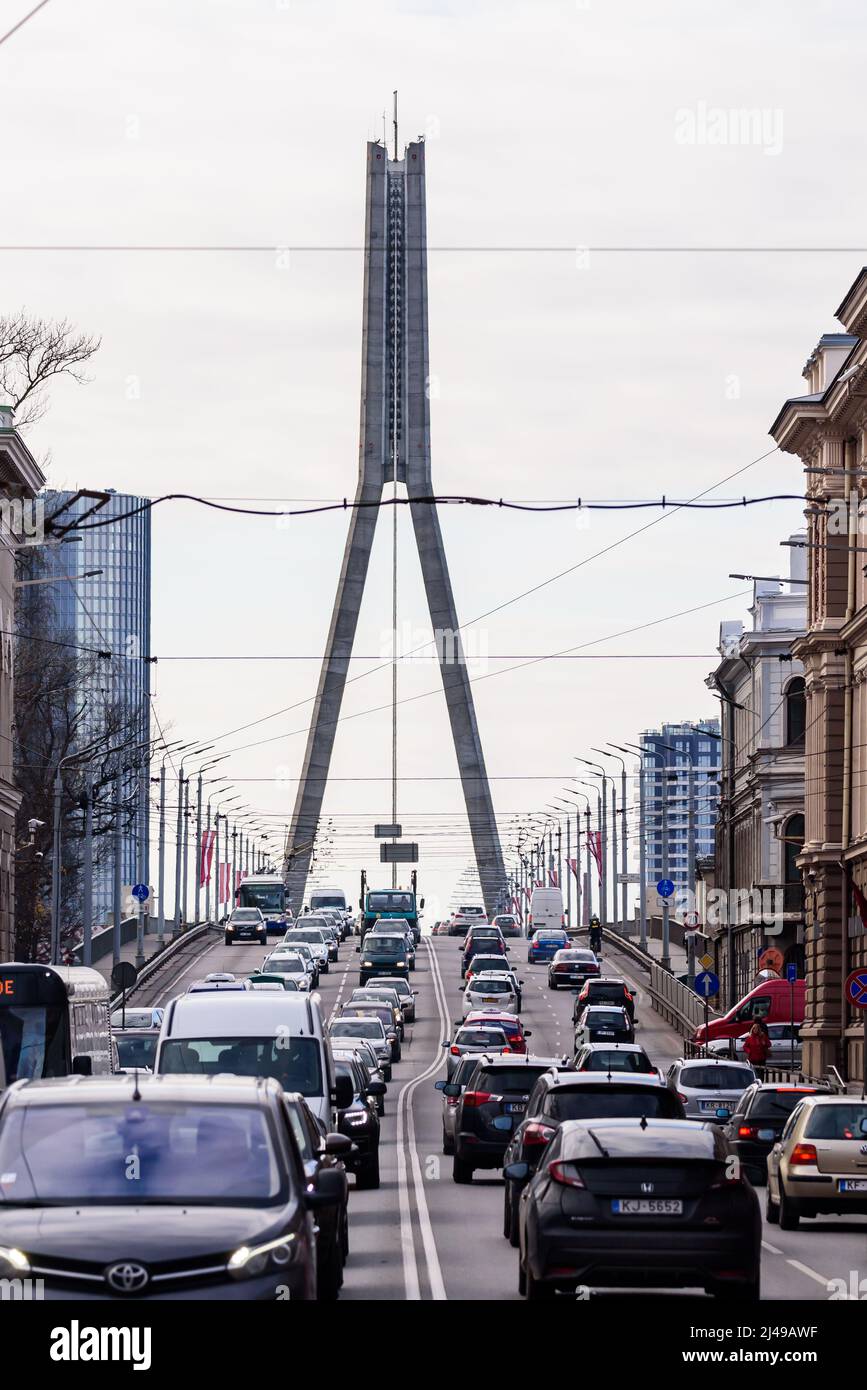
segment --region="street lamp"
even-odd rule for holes
[[[601,882],[600,891],[602,924],[605,925],[608,911],[607,901],[608,887],[607,807],[607,786],[609,778],[603,766],[581,757],[574,755],[577,761],[594,770],[601,776],[602,782],[601,811]],[[615,886],[614,903],[614,915],[616,923],[616,888]]]
[[[602,755],[616,760],[621,766],[621,794],[620,805],[621,825],[620,829],[621,851],[620,859],[621,883],[621,921],[625,932],[628,911],[628,887],[627,874],[628,870],[627,819],[626,763],[618,754],[598,749],[592,749]],[[613,842],[616,847],[616,819],[612,829]],[[614,898],[616,903],[617,886],[615,870]],[[608,747],[617,747],[610,743]]]

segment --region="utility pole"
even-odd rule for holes
[[[175,899],[174,920],[172,934],[173,939],[178,938],[181,932],[181,918],[182,914],[181,897],[182,851],[182,832],[184,797],[184,761],[182,757],[179,764],[178,781],[178,798],[176,824],[175,889]]]
[[[121,911],[122,883],[122,778],[119,763],[114,780],[114,841],[113,906],[113,964],[117,964],[121,956]]]
[[[189,837],[189,788],[191,779],[187,776],[184,786],[183,841],[182,892],[182,930],[187,930],[189,924],[188,901],[188,859]]]
[[[162,759],[160,770],[160,790],[158,840],[158,928],[157,943],[158,947],[163,947],[165,940],[165,840],[166,816],[166,779],[165,758]]]

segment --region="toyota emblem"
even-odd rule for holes
[[[109,1286],[117,1292],[124,1294],[132,1294],[140,1291],[148,1284],[149,1274],[146,1268],[140,1264],[132,1262],[121,1262],[108,1267],[105,1272],[105,1279]]]

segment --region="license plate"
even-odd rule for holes
[[[840,1179],[838,1182],[838,1189],[842,1192],[867,1192],[867,1179]]]
[[[762,1141],[766,1142],[770,1142],[774,1141],[776,1137],[776,1133],[774,1129],[759,1129],[757,1132],[757,1138]]]
[[[712,1100],[700,1100],[700,1109],[704,1111],[710,1111],[715,1112],[720,1109],[728,1108],[725,1103],[718,1100],[710,1099]]]
[[[523,1114],[526,1109],[526,1103],[506,1103],[504,1107],[506,1113],[511,1114]]]
[[[626,1215],[681,1215],[684,1207],[681,1199],[612,1199],[612,1213]]]
[[[496,996],[483,996],[481,1002],[487,1004],[496,1004],[498,1001]]]

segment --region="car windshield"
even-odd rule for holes
[[[334,908],[340,910],[345,910],[346,906],[345,898],[341,895],[315,895],[311,900],[311,907],[315,909],[327,908]]]
[[[285,956],[272,958],[267,961],[267,973],[293,974],[297,973],[306,974],[306,967],[304,961],[298,956]]]
[[[153,1070],[158,1036],[156,1032],[145,1035],[122,1033],[115,1035],[119,1066],[123,1069],[148,1068]]]
[[[82,1204],[262,1205],[278,1201],[285,1190],[266,1117],[261,1110],[247,1106],[160,1102],[144,1100],[107,1104],[22,1105],[9,1114],[0,1134],[0,1203],[32,1202],[70,1206]]]
[[[231,919],[232,923],[247,923],[258,922],[260,918],[260,911],[256,908],[240,908],[232,912]]]
[[[560,1121],[611,1118],[669,1117],[672,1112],[672,1097],[661,1087],[657,1089],[649,1087],[634,1091],[595,1088],[591,1091],[582,1092],[565,1090],[551,1092],[545,1104],[545,1114]]]
[[[363,946],[363,952],[394,952],[402,955],[406,953],[406,944],[403,936],[382,936],[372,937],[368,935]]]
[[[412,996],[412,991],[408,981],[401,979],[387,980],[383,977],[379,977],[382,985],[395,990],[401,996]]]
[[[323,1095],[323,1086],[320,1044],[314,1038],[293,1036],[281,1031],[271,1037],[222,1037],[172,1038],[163,1042],[159,1066],[161,1072],[179,1074],[209,1074],[230,1073],[236,1075],[274,1078],[288,1091],[296,1091],[307,1097]]]
[[[336,1020],[330,1026],[330,1032],[332,1037],[357,1037],[382,1041],[385,1036],[383,1026],[379,1019],[367,1017]]]
[[[473,978],[472,987],[472,992],[483,994],[503,994],[512,992],[510,982],[501,978],[493,978],[482,976]]]
[[[242,896],[251,901],[264,912],[268,911],[281,913],[284,909],[284,890],[282,886],[253,886],[244,883],[241,888]]]
[[[708,1066],[700,1064],[683,1067],[677,1084],[692,1089],[715,1090],[743,1090],[755,1080],[752,1070],[732,1065]]]
[[[367,911],[372,912],[405,912],[413,910],[413,900],[411,893],[399,892],[372,892],[367,895]]]
[[[511,916],[499,915],[496,919],[496,924],[500,926],[510,926],[515,925],[515,918]]]
[[[294,941],[305,942],[309,944],[322,945],[324,940],[322,933],[319,929],[306,929],[302,930],[293,930],[290,935],[285,938],[289,942]]]
[[[590,1054],[582,1065],[583,1069],[598,1072],[619,1072],[651,1074],[656,1070],[646,1055],[640,1053],[605,1050]]]
[[[834,1140],[867,1140],[867,1102],[854,1102],[850,1104],[836,1104],[816,1105],[807,1123],[804,1133],[807,1138]]]
[[[393,1009],[389,1006],[378,1007],[374,1004],[345,1008],[341,1013],[341,1018],[349,1019],[368,1018],[378,1018],[386,1027],[391,1025],[393,1021]]]

